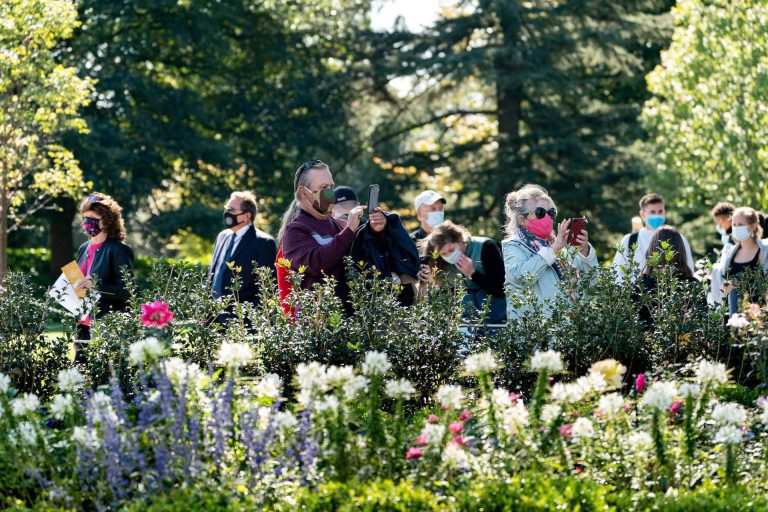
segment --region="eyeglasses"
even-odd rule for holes
[[[553,220],[556,218],[558,213],[556,208],[546,209],[542,207],[538,207],[533,210],[528,212],[529,216],[532,212],[537,219],[543,219],[545,215],[549,215]]]
[[[300,179],[304,172],[310,169],[320,166],[328,166],[322,160],[317,159],[313,160],[309,160],[303,163],[297,170],[295,174],[294,183],[294,189],[296,190],[298,187],[298,183]]]

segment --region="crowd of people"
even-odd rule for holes
[[[252,192],[233,191],[223,212],[224,230],[217,236],[208,273],[212,296],[219,298],[237,293],[237,301],[257,303],[261,294],[253,270],[267,266],[274,274],[285,313],[294,315],[288,299],[296,283],[290,272],[302,273],[297,285],[306,290],[332,276],[336,293],[349,312],[345,256],[376,270],[376,278],[389,279],[401,286],[398,301],[406,307],[421,299],[431,287],[448,281],[462,290],[465,315],[469,322],[480,316],[489,324],[501,324],[521,316],[533,304],[509,299],[517,294],[533,294],[545,315],[550,301],[565,292],[564,279],[568,270],[576,270],[580,279],[590,279],[600,260],[590,242],[585,219],[558,219],[557,205],[544,187],[530,184],[507,194],[505,204],[506,222],[503,242],[472,234],[467,228],[446,219],[447,199],[430,189],[416,196],[414,207],[420,228],[408,234],[398,215],[377,207],[368,213],[351,187],[336,187],[329,166],[320,160],[309,160],[297,169],[293,183],[293,199],[286,211],[276,239],[256,228],[257,202]],[[633,220],[633,231],[622,238],[612,262],[617,280],[630,279],[638,290],[656,290],[656,267],[670,267],[674,276],[683,282],[699,282],[688,240],[667,222],[667,206],[662,196],[651,193],[639,199],[639,216]],[[121,206],[107,194],[94,193],[81,202],[82,227],[89,239],[78,249],[77,262],[86,277],[75,285],[77,291],[96,287],[100,294],[98,316],[126,307],[129,294],[121,269],[133,270],[133,251],[126,245]],[[706,299],[712,305],[727,304],[732,315],[742,299],[737,277],[749,269],[768,272],[768,240],[762,240],[766,217],[753,209],[721,203],[714,207],[711,215],[723,247],[709,277],[711,281]],[[89,339],[90,318],[84,317],[78,324],[78,339]],[[642,320],[650,322],[649,312],[641,313]],[[653,257],[664,250],[668,257]]]

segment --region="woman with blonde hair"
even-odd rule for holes
[[[552,231],[557,212],[554,202],[543,187],[529,184],[507,195],[505,207],[507,219],[506,227],[507,237],[502,244],[507,290],[507,315],[510,320],[522,316],[527,310],[527,306],[516,307],[516,302],[510,294],[519,296],[533,287],[533,292],[547,315],[551,313],[548,302],[556,298],[562,291],[561,283],[564,278],[564,270],[557,256],[566,248],[569,232],[570,220],[564,220],[558,225],[557,234]],[[565,260],[578,269],[584,271],[597,267],[598,261],[594,250],[588,240],[587,230],[583,230],[575,238],[576,255],[567,254]]]
[[[736,245],[726,245],[719,260],[719,264],[713,267],[711,278],[710,299],[715,305],[719,305],[727,298],[729,310],[729,315],[738,312],[742,297],[734,280],[745,271],[761,269],[763,273],[768,273],[768,240],[762,240],[762,228],[759,222],[759,214],[751,207],[742,207],[734,210],[732,216],[732,226],[731,237]],[[750,300],[757,302],[765,298],[751,296]]]

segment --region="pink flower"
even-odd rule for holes
[[[458,421],[459,422],[454,422],[449,425],[449,429],[452,434],[458,434],[462,432],[464,426],[462,422]]]
[[[558,431],[561,436],[568,439],[572,437],[572,425],[570,424],[564,424],[559,427]]]
[[[644,390],[646,386],[646,379],[643,373],[641,373],[637,375],[635,382],[635,388],[638,394],[643,393]]]
[[[668,410],[671,414],[677,414],[681,408],[685,405],[684,402],[680,401],[674,401]]]
[[[407,460],[418,459],[422,456],[422,450],[416,447],[412,447],[407,450],[406,457]]]
[[[518,401],[520,397],[520,395],[516,393],[510,391],[509,396],[510,399],[513,403]]]
[[[462,436],[455,436],[452,440],[452,442],[458,445],[464,446],[466,443],[466,441],[464,437]]]
[[[427,436],[424,434],[420,435],[416,438],[416,444],[420,446],[425,446],[427,443]]]
[[[460,415],[460,420],[464,422],[468,421],[472,416],[471,412],[468,410],[464,410]]]
[[[434,414],[430,414],[427,421],[431,424],[435,424],[439,422],[439,418],[438,416]]]
[[[161,328],[168,324],[174,318],[174,313],[169,310],[169,305],[161,301],[155,301],[155,302],[141,305],[142,313],[141,321],[145,327],[151,327],[155,326]]]
[[[581,412],[577,411],[572,411],[571,415],[574,417],[579,417],[581,416]]]
[[[743,328],[749,325],[749,320],[743,315],[739,313],[735,313],[737,314],[732,315],[726,324],[730,327],[739,328]]]
[[[624,407],[624,412],[629,412],[635,407],[631,404],[629,404]]]

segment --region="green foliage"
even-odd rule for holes
[[[44,397],[50,396],[58,371],[65,367],[68,361],[69,351],[69,341],[66,337],[49,338],[45,336],[46,324],[55,318],[51,313],[52,301],[37,288],[25,274],[12,272],[5,276],[3,284],[0,288],[0,363],[0,372],[11,376],[17,389],[26,392],[33,392]]]
[[[71,36],[78,24],[75,4],[70,0],[9,0],[0,4],[0,40],[3,50],[0,54],[0,277],[7,271],[6,249],[8,232],[20,228],[29,216],[48,206],[52,199],[61,195],[74,195],[82,192],[85,187],[79,165],[73,154],[58,142],[62,132],[70,130],[86,133],[86,122],[78,116],[78,108],[88,104],[94,81],[77,77],[77,68],[63,66],[57,62],[56,45]]]
[[[386,480],[362,484],[344,484],[334,483],[324,484],[315,490],[305,490],[297,497],[295,502],[278,504],[275,508],[276,512],[292,510],[320,512],[346,511],[389,512],[432,511],[445,510],[445,499],[408,481],[394,482]]]
[[[652,136],[652,150],[656,154],[660,180],[674,196],[690,205],[710,205],[719,200],[728,200],[763,208],[768,207],[768,184],[764,172],[768,155],[765,150],[766,130],[764,106],[768,100],[768,70],[765,65],[768,54],[768,6],[762,1],[745,0],[723,1],[681,0],[673,10],[675,29],[671,46],[662,55],[662,63],[648,75],[648,89],[655,96],[645,104],[643,119]]]

